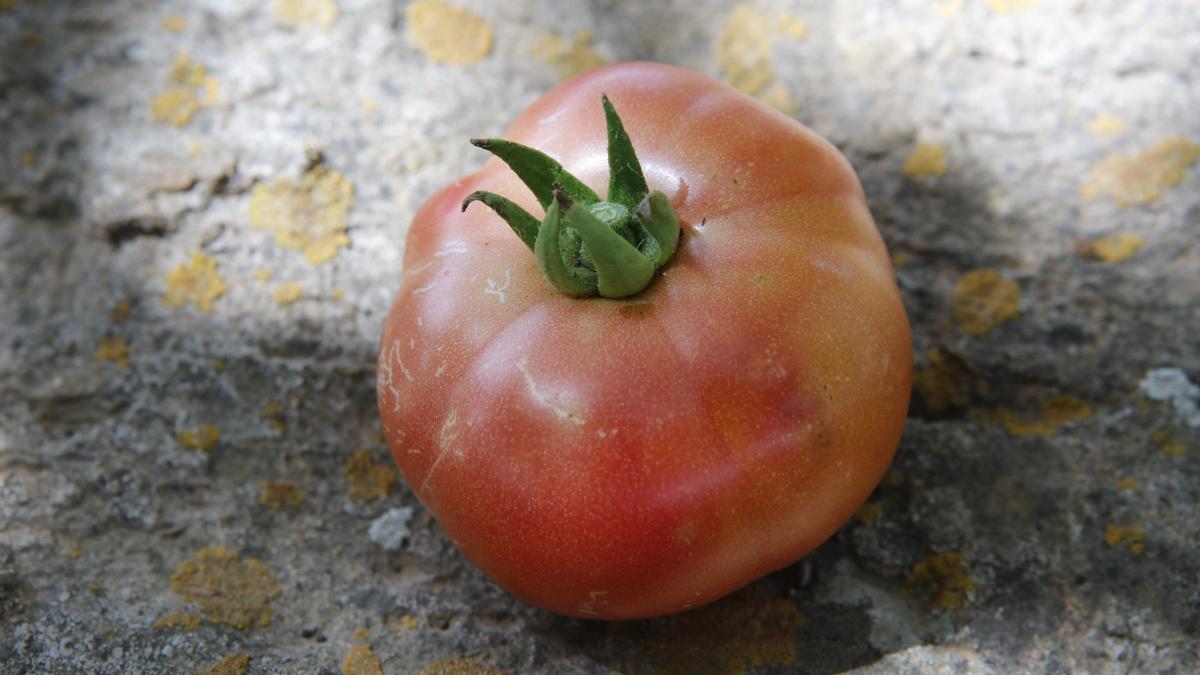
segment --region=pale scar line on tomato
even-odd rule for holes
[[[439,432],[439,451],[423,480],[419,490],[420,495],[426,493],[430,482],[436,471],[448,454],[461,455],[457,449],[452,449],[452,446],[459,436],[459,432],[457,429],[458,415],[456,410],[452,410],[444,421]]]
[[[487,286],[484,290],[484,294],[496,295],[501,304],[505,304],[506,300],[506,292],[511,284],[511,269],[505,269],[503,285],[489,277],[487,280]]]
[[[523,359],[518,362],[516,367],[523,377],[531,397],[537,404],[554,412],[559,418],[579,426],[586,424],[586,419],[572,411],[554,404],[540,388],[529,371],[527,360]]]
[[[581,613],[594,615],[599,614],[610,604],[606,598],[608,591],[589,591],[589,599],[584,601],[577,610]]]
[[[435,257],[445,257],[451,255],[466,253],[468,249],[466,242],[459,240],[452,240],[447,242],[439,251],[435,253]]]
[[[379,362],[379,372],[377,376],[378,382],[377,388],[381,391],[385,390],[391,394],[394,410],[398,411],[400,407],[400,392],[395,382],[395,375],[392,361],[399,368],[402,375],[411,383],[414,379],[404,364],[401,355],[401,345],[399,339],[393,341],[388,350],[382,353],[382,357]]]
[[[437,282],[436,280],[430,282],[424,286],[414,289],[410,294],[415,295],[425,293],[433,289],[436,286]]]

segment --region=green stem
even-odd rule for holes
[[[607,201],[601,201],[597,194],[553,159],[538,150],[503,139],[475,139],[472,143],[489,151],[506,163],[533,193],[546,211],[540,223],[530,214],[506,197],[483,191],[472,193],[463,201],[463,211],[474,201],[480,201],[497,213],[532,251],[544,276],[556,289],[570,296],[598,295],[609,298],[626,298],[643,291],[677,250],[681,231],[678,216],[663,192],[650,192],[631,141],[610,100],[605,95],[601,98],[606,120],[610,176]]]

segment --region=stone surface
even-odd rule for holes
[[[1194,0],[763,1],[746,10],[725,2],[455,2],[481,20],[460,56],[430,60],[428,36],[410,37],[405,3],[364,0],[147,2],[0,0],[0,672],[198,672],[211,666],[259,672],[386,672],[726,672],[1097,672],[1197,672],[1200,634],[1200,433],[1190,419],[1200,375],[1200,114],[1200,16]],[[600,60],[655,59],[734,79],[836,142],[856,167],[894,259],[914,330],[918,375],[910,420],[893,472],[857,518],[812,556],[711,607],[663,620],[604,625],[555,617],[516,602],[463,560],[401,481],[396,483],[375,423],[373,369],[376,334],[399,279],[404,232],[417,206],[437,188],[485,160],[465,139],[496,134],[560,76]],[[262,603],[245,629],[205,618],[205,593],[241,593]],[[173,591],[209,558],[204,584]],[[438,2],[422,2],[423,21],[440,26]],[[288,230],[287,219],[318,223],[317,232]],[[971,308],[968,328],[955,321],[955,306]]]

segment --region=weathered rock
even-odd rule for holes
[[[1200,79],[1200,15],[1187,0],[1073,3],[1030,0],[763,2],[755,9],[714,1],[631,3],[454,1],[463,9],[447,34],[439,2],[395,3],[342,0],[188,3],[0,0],[0,671],[9,672],[196,672],[213,666],[258,673],[491,668],[516,672],[704,671],[869,672],[1197,672],[1200,635],[1200,432],[1193,422],[1200,371]],[[496,134],[561,76],[599,61],[643,58],[681,64],[734,81],[828,136],[854,163],[895,261],[914,331],[918,372],[910,422],[893,471],[860,515],[811,557],[715,605],[679,617],[609,626],[555,617],[516,602],[464,561],[392,470],[375,421],[373,370],[377,331],[399,281],[404,232],[415,210],[434,190],[485,160],[465,139]],[[224,622],[204,589],[253,597],[249,613]],[[299,216],[317,229],[289,228]]]

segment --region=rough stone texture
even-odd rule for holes
[[[374,407],[373,354],[379,324],[399,281],[404,229],[424,197],[485,160],[465,139],[497,133],[561,76],[529,51],[539,39],[591,31],[591,48],[607,59],[657,59],[721,75],[714,45],[734,6],[720,2],[457,2],[490,22],[495,42],[487,59],[467,65],[433,63],[406,40],[405,3],[340,0],[272,12],[272,3],[228,0],[190,2],[2,0],[0,17],[0,672],[192,672],[249,653],[249,672],[330,672],[379,659],[385,673],[479,666],[517,672],[769,671],[774,672],[1195,672],[1200,669],[1200,431],[1138,385],[1152,369],[1173,368],[1200,383],[1200,168],[1165,179],[1120,174],[1114,182],[1148,181],[1157,197],[1119,209],[1113,196],[1080,192],[1103,157],[1143,152],[1167,137],[1200,142],[1200,11],[1193,0],[1008,0],[759,2],[764,12],[786,11],[806,24],[807,36],[764,38],[778,102],[837,144],[857,168],[897,267],[914,330],[920,385],[894,470],[862,515],[810,557],[707,609],[664,620],[608,625],[559,618],[519,604],[464,562],[404,485],[389,486]],[[345,247],[319,266],[250,222],[255,188],[300,180],[313,165],[335,171],[354,187]],[[172,591],[172,575],[209,546],[260,562],[278,585],[267,627],[243,629],[196,617],[198,606]],[[984,268],[1019,286],[1019,315],[975,336],[961,329],[951,309],[958,279]],[[228,288],[205,313],[194,304],[164,306],[170,273],[202,251]],[[256,573],[214,578],[214,593],[250,589],[260,598],[259,564],[231,560],[227,567]],[[1144,245],[1125,260],[1087,245],[1116,231],[1135,234]],[[407,507],[412,519],[375,527],[371,523]]]

